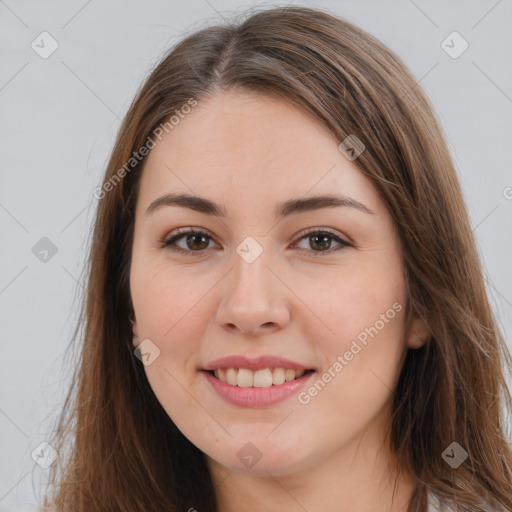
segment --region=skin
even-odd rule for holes
[[[318,121],[283,100],[260,94],[237,91],[217,95],[200,102],[148,155],[141,179],[137,205],[130,282],[135,317],[134,346],[149,338],[161,352],[145,369],[150,385],[166,412],[187,438],[206,454],[221,512],[249,509],[254,511],[319,510],[400,511],[408,504],[415,483],[410,475],[396,472],[396,463],[385,442],[392,394],[407,349],[417,349],[428,333],[418,317],[405,326],[406,293],[400,248],[392,219],[370,180],[338,148],[339,142]],[[319,370],[315,380],[349,349],[357,335],[377,321],[395,303],[404,306],[306,406],[295,395],[276,405],[249,409],[226,404],[213,390],[199,369],[215,358],[237,354],[253,357],[264,354],[282,356]],[[375,213],[369,214],[350,207],[324,208],[277,219],[272,215],[276,204],[289,199],[334,192],[359,200]],[[224,205],[228,216],[220,218],[177,206],[165,206],[148,215],[146,210],[152,201],[169,192],[197,194]],[[189,254],[178,254],[159,242],[186,227],[200,228],[210,237],[176,241]],[[248,235],[256,239],[264,252],[249,265],[235,250]],[[300,233],[310,227],[329,230],[355,247],[343,247],[331,237],[326,245]],[[250,441],[261,452],[261,460],[247,468],[236,455]]]

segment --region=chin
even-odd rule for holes
[[[298,453],[299,440],[295,446],[277,446],[262,435],[261,439],[253,437],[246,441],[238,443],[230,440],[229,444],[223,447],[218,445],[207,454],[207,458],[212,459],[215,463],[227,468],[231,471],[258,476],[278,476],[292,474],[302,470],[306,470],[316,462],[313,447],[310,456],[302,450]]]

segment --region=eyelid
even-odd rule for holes
[[[316,227],[312,227],[306,228],[298,233],[296,236],[296,241],[299,241],[309,234],[320,233],[324,233],[328,234],[342,242],[347,245],[353,245],[351,241],[347,237],[343,238],[344,235],[342,235],[336,231],[329,228]]]

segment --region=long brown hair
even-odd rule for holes
[[[373,183],[392,214],[401,245],[408,292],[408,314],[415,312],[424,319],[432,335],[419,350],[409,350],[394,393],[391,441],[401,466],[418,480],[408,511],[425,512],[430,491],[460,511],[482,511],[482,501],[512,509],[512,454],[507,443],[506,414],[511,412],[511,397],[505,378],[512,361],[489,304],[474,238],[453,164],[433,108],[407,68],[388,48],[356,26],[323,11],[298,7],[283,7],[254,12],[244,20],[199,30],[176,45],[149,75],[133,101],[119,131],[98,197],[97,213],[86,272],[88,279],[80,319],[72,341],[81,340],[75,374],[50,444],[59,452],[58,462],[51,468],[49,492],[44,501],[58,512],[155,511],[217,511],[215,492],[203,453],[178,430],[155,397],[131,343],[129,275],[137,189],[145,158],[133,158],[162,124],[172,129],[169,119],[192,101],[200,102],[205,96],[238,89],[275,95],[314,115],[341,141],[353,133],[367,147],[355,163]],[[443,452],[455,441],[470,455],[456,470],[443,460]]]

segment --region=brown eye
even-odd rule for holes
[[[206,233],[201,231],[191,230],[186,231],[181,231],[176,235],[162,242],[161,248],[168,248],[174,251],[186,254],[201,253],[208,248],[208,244],[213,239]]]
[[[317,253],[327,252],[331,253],[352,245],[333,233],[323,230],[310,230],[301,236],[299,242],[306,239],[308,242],[309,248],[304,248],[310,252]],[[338,243],[339,247],[331,250],[330,251],[333,241]]]
[[[324,234],[320,235],[309,235],[310,243],[311,247],[315,249],[321,250],[325,250],[329,249],[333,238],[331,235]]]
[[[205,245],[205,241],[208,237],[198,233],[194,233],[192,234],[184,235],[186,244],[189,249],[198,249],[200,250],[205,248],[209,245],[207,241]]]

